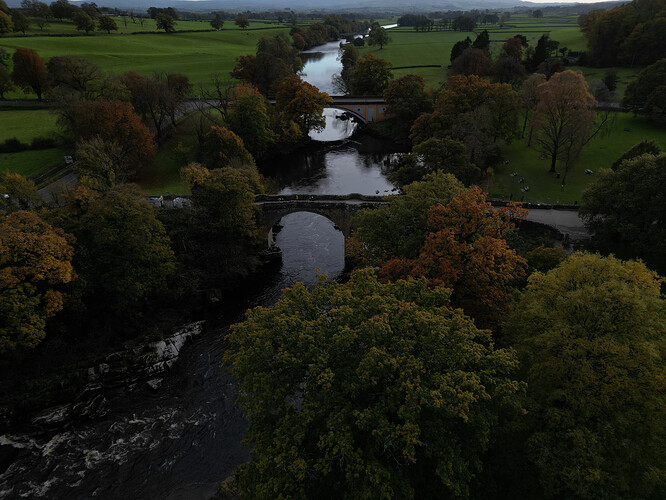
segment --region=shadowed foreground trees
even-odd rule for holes
[[[301,283],[283,292],[282,298],[275,306],[250,310],[247,320],[233,327],[229,337],[234,347],[225,355],[225,361],[242,381],[240,403],[251,420],[245,439],[252,448],[253,461],[242,467],[238,481],[249,498],[403,498],[468,497],[470,483],[481,466],[479,455],[487,446],[502,408],[512,407],[521,386],[510,377],[517,366],[513,352],[495,348],[488,332],[477,329],[470,319],[448,305],[448,291],[442,288],[429,289],[425,280],[380,284],[371,270],[355,271],[347,284],[320,285],[310,293]]]
[[[590,254],[574,254],[547,274],[535,273],[530,277],[528,286],[507,324],[506,336],[519,355],[523,376],[528,385],[527,414],[523,422],[526,442],[519,454],[527,457],[537,470],[543,492],[535,497],[562,498],[664,498],[666,493],[666,367],[664,361],[666,353],[666,306],[660,292],[661,279],[639,262],[625,262]],[[532,474],[529,470],[514,470],[517,478]],[[514,468],[505,464],[505,472]],[[521,498],[510,494],[506,498]]]

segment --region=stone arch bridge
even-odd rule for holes
[[[388,105],[382,96],[367,96],[363,97],[345,96],[331,96],[332,102],[325,108],[334,108],[346,111],[364,123],[384,120],[390,116],[386,112]],[[269,104],[275,104],[275,99],[269,99]]]
[[[285,216],[297,212],[308,212],[321,215],[332,221],[339,230],[344,234],[345,238],[350,237],[351,227],[351,217],[357,211],[364,208],[376,208],[383,205],[389,205],[382,196],[371,196],[358,194],[342,195],[319,195],[296,194],[292,195],[257,195],[254,202],[260,209],[258,216],[258,222],[261,233],[271,247],[274,243],[273,227]]]

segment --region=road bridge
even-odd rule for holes
[[[293,195],[257,195],[254,202],[260,209],[258,216],[259,229],[270,247],[274,245],[273,227],[285,216],[297,212],[308,212],[321,215],[332,221],[339,230],[344,234],[345,238],[349,237],[351,232],[351,218],[356,211],[366,208],[376,208],[389,203],[382,197],[357,194],[343,195],[317,195],[297,194]]]

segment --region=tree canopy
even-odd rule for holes
[[[27,93],[33,91],[37,96],[40,101],[48,86],[47,74],[44,60],[33,50],[28,48],[17,48],[12,57],[13,67],[12,78],[15,83]]]
[[[19,211],[0,219],[0,355],[23,349],[33,348],[45,338],[45,321],[63,308],[63,286],[77,277],[71,263],[74,252],[72,244],[74,239],[59,229],[54,228],[33,212]]]
[[[535,466],[543,489],[541,496],[567,498],[663,498],[666,493],[666,385],[665,354],[666,308],[660,292],[661,279],[639,262],[623,262],[612,257],[577,253],[546,274],[534,273],[508,321],[506,332],[508,339],[519,355],[523,376],[528,385],[527,413],[524,423],[527,439],[524,451]]]
[[[516,366],[513,352],[495,348],[488,332],[477,329],[469,319],[448,305],[448,291],[442,288],[429,289],[424,280],[380,284],[371,270],[354,271],[348,283],[325,285],[323,281],[310,293],[301,283],[285,291],[276,306],[251,310],[244,322],[233,326],[229,338],[233,346],[224,357],[232,372],[243,381],[239,401],[250,421],[245,440],[251,446],[253,460],[243,467],[239,479],[245,493],[252,498],[397,498],[468,497],[470,484],[480,467],[480,453],[486,448],[501,408],[511,405],[521,386],[510,377]]]
[[[385,60],[377,57],[373,54],[366,54],[358,59],[354,67],[349,76],[349,90],[352,95],[382,95],[383,91],[387,88],[392,76],[391,68],[392,64]]]

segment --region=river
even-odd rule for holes
[[[235,402],[237,383],[221,365],[228,325],[240,319],[246,307],[272,304],[279,298],[281,289],[300,281],[312,286],[321,272],[333,280],[344,271],[344,237],[327,218],[299,211],[283,218],[275,241],[282,251],[282,266],[264,285],[228,308],[216,318],[209,319],[205,333],[185,349],[175,367],[165,375],[162,387],[157,392],[145,386],[107,396],[106,415],[91,421],[70,423],[66,430],[48,431],[33,429],[28,433],[0,435],[0,498],[100,499],[205,499],[211,496],[220,482],[237,466],[250,458],[247,450],[240,442],[246,424]],[[390,149],[368,137],[349,139],[356,125],[338,110],[327,110],[327,130],[312,136],[319,140],[333,141],[262,164],[259,169],[269,178],[279,193],[344,194],[354,192],[366,194],[388,193],[393,188],[384,165]],[[334,94],[332,76],[340,70],[335,42],[310,51],[305,57],[304,79],[324,90]]]

